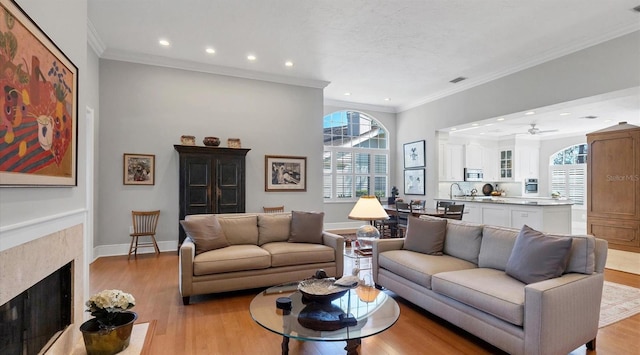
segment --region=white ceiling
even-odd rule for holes
[[[393,112],[401,111],[624,34],[640,30],[640,13],[631,10],[639,0],[429,0],[399,1],[377,0],[281,0],[275,1],[231,0],[89,0],[88,4],[90,39],[102,58],[157,64],[314,87],[324,87],[325,100],[368,105]],[[448,82],[460,76],[469,78],[456,85]],[[172,44],[164,48],[157,43],[162,37]],[[205,52],[205,47],[213,47],[217,52],[212,55]],[[245,57],[253,53],[258,59],[250,63]],[[284,65],[286,60],[294,61],[292,68]]]

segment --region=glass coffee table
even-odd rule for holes
[[[360,286],[350,290],[340,297],[330,302],[317,303],[307,301],[297,289],[298,282],[272,287],[258,294],[252,301],[250,305],[250,312],[253,320],[266,329],[283,336],[282,347],[282,355],[288,354],[288,347],[289,339],[295,339],[305,341],[347,341],[345,349],[349,355],[357,354],[361,339],[380,333],[391,327],[399,319],[400,309],[394,299],[374,287]],[[291,301],[291,311],[277,308],[275,301],[282,297],[288,297]]]

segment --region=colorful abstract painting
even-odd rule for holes
[[[0,18],[0,107],[2,111],[0,115],[0,186],[75,186],[77,165],[76,157],[77,145],[77,68],[55,45],[26,14],[11,1],[2,0]]]

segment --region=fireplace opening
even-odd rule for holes
[[[70,262],[11,300],[0,306],[0,348],[3,354],[12,355],[37,354],[45,347],[52,337],[58,336],[63,330],[71,324],[72,300],[72,262]]]

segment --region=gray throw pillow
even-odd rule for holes
[[[403,249],[431,255],[442,255],[446,232],[447,220],[440,218],[418,218],[410,216],[408,219],[407,229]]]
[[[550,236],[524,225],[517,237],[511,254],[508,260],[505,271],[509,275],[518,280],[527,284],[533,283],[557,277],[563,273],[567,265],[569,253],[571,249],[572,241],[572,237],[562,237]]]
[[[292,211],[291,218],[291,225],[289,242],[311,243],[318,244],[322,244],[323,222],[324,212],[308,212]]]
[[[194,242],[196,247],[196,255],[210,250],[219,249],[230,245],[218,220],[214,214],[209,216],[204,216],[200,218],[180,221],[185,231],[191,238]]]

